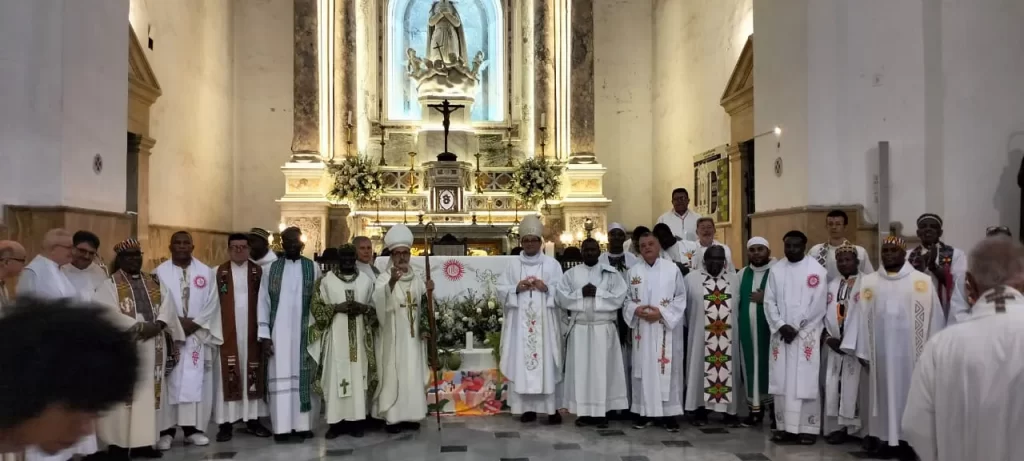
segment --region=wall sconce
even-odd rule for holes
[[[757,138],[771,134],[775,135],[777,139],[777,149],[781,148],[781,141],[780,139],[783,131],[780,126],[776,125],[772,130],[768,131],[755,135],[753,139],[757,139]]]

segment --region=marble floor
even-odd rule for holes
[[[207,447],[183,446],[180,431],[171,451],[165,453],[164,461],[230,460],[245,461],[279,460],[298,461],[325,460],[352,461],[371,460],[506,461],[733,461],[739,460],[806,461],[852,460],[865,457],[856,443],[834,446],[827,445],[821,438],[814,446],[778,446],[768,441],[768,430],[726,428],[715,424],[697,429],[684,422],[680,433],[669,433],[658,426],[636,431],[626,422],[611,422],[609,429],[577,428],[570,416],[561,426],[546,426],[536,422],[524,425],[508,414],[489,417],[442,417],[442,430],[438,432],[436,420],[427,420],[419,432],[390,435],[381,431],[368,433],[362,439],[345,436],[329,441],[323,439],[324,427],[317,431],[318,437],[302,443],[275,444],[271,439],[257,439],[239,432],[232,441],[224,443],[211,442]],[[208,433],[212,438],[217,428],[212,425]]]

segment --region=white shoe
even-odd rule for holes
[[[191,444],[197,446],[205,446],[209,445],[210,441],[208,437],[203,433],[201,432],[197,432],[185,438],[185,444]]]
[[[166,451],[170,450],[173,441],[173,437],[168,435],[162,435],[157,442],[155,448],[159,451]]]

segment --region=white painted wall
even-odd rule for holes
[[[755,27],[752,0],[656,0],[654,4],[654,75],[653,108],[653,171],[651,192],[652,212],[646,219],[650,222],[670,207],[671,189],[685,187],[692,192],[694,177],[692,165],[694,155],[730,142],[730,120],[719,101],[745,42]],[[638,199],[643,195],[629,195]]]
[[[280,220],[280,206],[275,202],[285,194],[285,182],[280,168],[289,159],[293,125],[293,0],[247,0],[242,7],[234,9],[234,63],[235,87],[234,118],[235,122],[234,159],[235,182],[234,195],[234,225],[237,230],[258,227],[275,230]]]
[[[234,83],[233,12],[236,3],[230,0],[131,0],[130,20],[144,44],[148,35],[154,39],[154,50],[147,50],[147,56],[164,92],[151,109],[151,135],[157,142],[150,159],[150,201],[151,223],[225,231],[233,229],[234,155]]]
[[[118,212],[125,209],[125,194],[127,75],[127,31],[123,24],[127,9],[127,0],[106,0],[85,4],[72,0],[20,0],[0,3],[0,92],[0,189],[0,205],[70,206]],[[104,169],[98,176],[92,172],[93,156],[102,153]]]
[[[653,3],[649,0],[594,0],[595,141],[597,160],[609,170],[604,179],[604,195],[612,200],[608,213],[608,222],[619,222],[630,229],[638,225],[648,225],[656,213],[649,201],[636,198],[652,196],[653,158],[653,113],[651,107],[653,83]]]

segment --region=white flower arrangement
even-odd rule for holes
[[[533,206],[540,202],[559,197],[562,170],[562,166],[554,162],[549,162],[544,158],[530,158],[520,163],[518,167],[513,171],[511,185],[512,192],[516,198],[529,206]]]
[[[344,158],[341,162],[337,163],[332,162],[328,164],[328,169],[334,178],[334,184],[328,195],[332,200],[348,200],[355,202],[373,200],[380,196],[384,192],[383,179],[383,174],[367,156],[350,156]]]
[[[450,350],[463,348],[465,344],[465,333],[471,330],[478,341],[487,338],[489,333],[500,331],[502,326],[502,310],[495,298],[486,295],[482,296],[471,290],[466,295],[460,299],[454,297],[438,301],[436,305],[436,317],[439,348]]]

